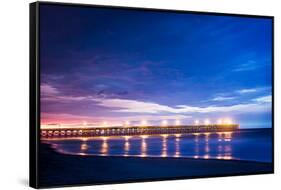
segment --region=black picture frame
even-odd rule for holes
[[[44,2],[38,2],[30,3],[29,15],[30,15],[29,31],[30,47],[29,46],[30,58],[29,93],[29,183],[32,188],[43,188],[40,184],[39,175],[40,155],[38,154],[40,146],[39,147],[40,139],[40,60],[40,46],[39,42],[40,28],[40,8],[39,10],[40,5],[50,5],[76,7],[86,7],[118,9],[129,10],[135,10],[153,12],[187,13],[210,15],[243,17],[250,18],[264,18],[271,19],[272,23],[272,93],[272,161],[272,171],[268,172],[256,172],[249,174],[234,173],[230,175],[215,175],[188,177],[174,177],[137,180],[119,181],[112,181],[105,184],[110,184],[123,183],[156,181],[185,179],[217,177],[236,176],[243,175],[266,174],[274,173],[274,16],[253,15],[241,14],[196,11],[163,9],[117,6],[83,4],[73,3]],[[105,183],[91,183],[89,184],[64,185],[63,187],[70,186],[95,185],[104,184]],[[57,186],[49,186],[53,188]]]

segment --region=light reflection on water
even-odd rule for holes
[[[233,132],[205,133],[163,135],[147,136],[149,135],[135,136],[111,137],[79,137],[74,138],[70,137],[64,138],[57,138],[41,139],[42,142],[50,144],[53,149],[60,153],[74,155],[79,155],[84,156],[88,155],[103,156],[125,156],[148,157],[168,157],[212,159],[233,159],[257,161],[268,162],[272,162],[272,133],[271,129],[249,129]]]
[[[63,139],[61,138],[43,141],[43,142],[51,144],[53,149],[54,149],[58,152],[66,154],[79,155],[116,156],[128,156],[151,157],[177,157],[200,158],[207,159],[211,158],[222,159],[238,159],[232,156],[232,132],[225,132],[223,133],[205,133],[163,135],[153,136],[134,136],[112,137],[79,138],[68,138]]]

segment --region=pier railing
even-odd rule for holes
[[[194,133],[217,132],[221,132],[234,131],[240,128],[238,124],[211,124],[209,125],[192,125],[170,126],[136,126],[124,127],[126,126],[120,127],[88,127],[66,128],[49,128],[51,129],[45,128],[41,129],[41,137],[47,138],[58,137],[85,137],[120,136],[148,135],[167,134],[175,134]]]

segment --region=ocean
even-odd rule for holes
[[[127,136],[117,137],[69,138],[42,140],[42,143],[50,144],[53,149],[57,152],[66,155],[79,155],[83,156],[87,155],[102,156],[113,156],[136,157],[164,157],[204,159],[240,160],[263,162],[272,162],[272,129],[267,129],[244,129],[233,132],[205,133],[163,135],[147,136]]]

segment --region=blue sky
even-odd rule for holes
[[[242,127],[271,127],[271,77],[272,58],[271,56],[272,20],[268,18],[240,17],[157,12],[129,10],[41,5],[40,26],[41,97],[41,115],[43,124],[53,123],[99,125],[105,121],[112,125],[119,125],[126,121],[137,124],[142,120],[147,120],[151,125],[159,124],[162,120],[166,120],[170,123],[177,119],[184,123],[192,123],[196,120],[202,121],[207,118],[214,122],[221,118],[231,118]]]

